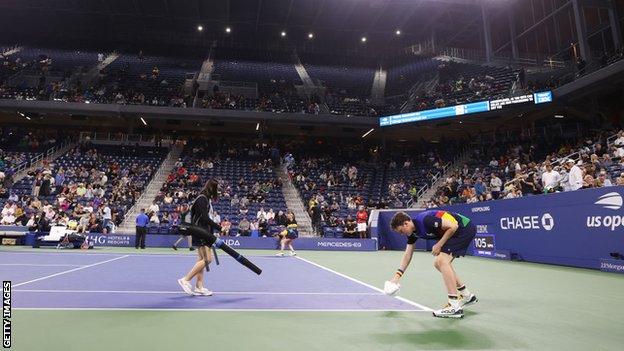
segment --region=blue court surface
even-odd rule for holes
[[[206,287],[214,291],[214,295],[210,297],[190,296],[183,293],[176,281],[190,269],[196,259],[196,255],[186,254],[161,254],[79,253],[42,250],[38,252],[0,251],[0,276],[13,282],[13,305],[14,309],[111,310],[186,310],[227,311],[354,311],[388,311],[429,312],[430,308],[400,297],[385,296],[380,289],[300,257],[247,256],[263,270],[261,277],[256,275],[228,256],[220,255],[220,265],[211,264],[211,271],[205,274]]]

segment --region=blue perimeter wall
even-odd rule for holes
[[[624,210],[622,206],[624,194],[624,186],[611,187],[503,200],[448,206],[441,209],[460,213],[470,218],[477,227],[477,237],[469,252],[475,255],[503,259],[517,259],[526,261],[598,269],[604,268],[606,261],[613,262],[610,258],[610,253],[616,252],[624,255]],[[372,235],[378,237],[380,249],[405,250],[406,238],[390,230],[390,221],[396,210],[388,210],[373,214]],[[417,248],[429,250],[435,242],[419,240]],[[421,210],[405,210],[412,216]],[[622,265],[624,271],[624,260],[614,261]]]
[[[340,251],[377,251],[377,239],[352,239],[330,238],[308,238],[300,237],[293,242],[293,245],[296,250],[317,250]],[[278,242],[276,238],[268,237],[223,237],[222,239],[230,246],[237,249],[278,249]],[[113,234],[99,234],[89,233],[88,240],[96,247],[100,246],[117,247],[133,247],[135,244],[135,235]],[[170,247],[180,237],[177,235],[164,235],[148,234],[146,237],[146,247]],[[25,244],[30,246],[34,244],[35,240],[35,233],[26,234]],[[178,245],[182,248],[186,247],[187,243],[186,238]]]

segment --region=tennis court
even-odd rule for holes
[[[566,349],[580,350],[619,349],[624,341],[621,320],[624,310],[621,303],[624,279],[621,275],[587,270],[523,263],[498,261],[467,257],[456,262],[456,268],[479,296],[481,302],[468,308],[463,320],[442,320],[431,317],[429,310],[443,303],[445,295],[437,272],[431,267],[431,254],[417,252],[404,280],[400,298],[386,297],[378,288],[393,272],[402,252],[347,253],[301,252],[301,257],[273,257],[269,251],[246,251],[247,257],[263,269],[263,275],[257,276],[230,258],[220,255],[221,265],[213,265],[206,277],[207,285],[215,294],[211,297],[189,297],[182,292],[176,281],[195,262],[192,253],[153,249],[139,252],[132,249],[103,249],[81,252],[16,248],[0,251],[0,276],[13,282],[13,350],[124,350],[139,349],[162,350],[191,350],[201,345],[214,350],[269,350],[294,348],[304,350],[384,350],[445,349],[478,350]]]

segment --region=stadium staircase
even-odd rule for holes
[[[197,79],[200,80],[209,80],[212,73],[213,73],[214,69],[214,62],[212,49],[209,53],[208,57],[202,64],[201,69],[199,75]]]
[[[416,101],[418,97],[425,93],[431,93],[439,83],[439,74],[437,71],[436,74],[428,79],[423,79],[414,84],[410,89],[408,94],[408,99],[401,108],[401,113],[406,113],[411,112],[415,110]]]
[[[40,168],[44,161],[50,162],[63,155],[75,146],[77,144],[70,142],[68,142],[63,144],[57,145],[43,153],[39,154],[30,160],[30,167],[24,169],[20,171],[14,175],[13,182],[16,183],[22,179],[30,172],[35,172],[39,168]]]
[[[103,61],[99,63],[92,68],[83,76],[82,80],[86,85],[93,83],[94,81],[99,75],[101,71],[113,62],[120,56],[114,52],[105,57]]]
[[[380,67],[375,73],[371,94],[372,99],[373,103],[383,103],[384,99],[387,79],[387,71]]]
[[[471,154],[469,150],[465,150],[459,157],[455,159],[452,164],[448,165],[445,169],[444,173],[439,176],[432,184],[428,186],[426,190],[420,195],[415,203],[408,207],[421,208],[425,208],[428,201],[430,201],[437,191],[439,187],[443,185],[446,180],[450,176],[465,163],[469,160]]]
[[[315,87],[314,83],[310,77],[307,71],[301,61],[299,57],[296,53],[293,53],[292,57],[295,63],[295,69],[297,72],[304,86],[311,88]]]
[[[289,210],[293,211],[298,224],[298,228],[300,236],[311,237],[313,236],[313,232],[312,228],[311,219],[303,204],[304,203],[297,190],[293,184],[288,174],[288,171],[285,165],[275,167],[275,171],[282,183],[282,190],[287,207]]]
[[[136,217],[139,213],[141,208],[148,208],[153,202],[163,185],[167,181],[167,177],[174,168],[175,164],[182,152],[182,147],[172,146],[167,156],[148,185],[145,190],[132,208],[126,213],[125,218],[117,230],[118,233],[135,233],[135,221]]]

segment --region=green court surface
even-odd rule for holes
[[[257,351],[282,350],[362,351],[371,350],[624,350],[624,275],[581,269],[467,257],[455,261],[456,271],[480,300],[477,304],[466,308],[465,317],[458,320],[438,319],[425,312],[293,312],[165,311],[13,310],[13,350],[23,351],[170,350],[249,350]],[[402,252],[335,252],[301,251],[300,256],[366,283],[380,287],[391,276],[399,262]],[[429,307],[437,308],[445,302],[445,293],[439,273],[432,267],[432,256],[428,253],[417,252],[402,281],[401,296]],[[97,252],[132,253],[134,249],[101,249]],[[147,249],[144,253],[175,253],[162,249]],[[267,251],[246,251],[247,255],[272,254]]]

